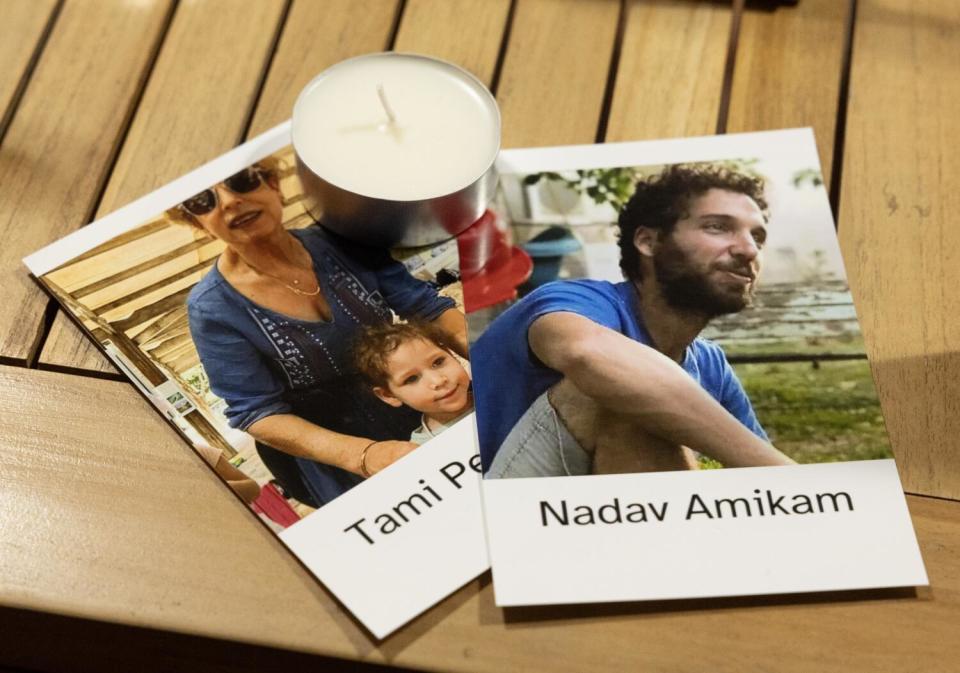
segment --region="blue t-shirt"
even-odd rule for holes
[[[636,311],[635,291],[630,282],[614,283],[584,279],[550,283],[540,287],[496,318],[471,349],[480,451],[483,468],[488,469],[501,444],[518,420],[537,397],[563,378],[562,374],[540,362],[528,345],[528,331],[533,322],[543,315],[555,312],[571,312],[587,318],[645,345],[652,346],[652,341]],[[688,346],[682,367],[709,394],[746,427],[759,437],[767,439],[747,396],[720,347],[709,340],[697,338]]]

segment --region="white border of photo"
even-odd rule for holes
[[[928,585],[928,581],[893,459],[866,461],[680,472],[484,480],[482,490],[496,605],[508,606],[671,599]],[[772,158],[802,166],[820,166],[812,129],[787,130],[694,138],[504,151],[498,165],[501,175],[753,158]],[[482,376],[483,363],[473,362],[474,376]],[[831,220],[825,192],[821,211]]]
[[[378,639],[386,636],[489,568],[479,497],[479,457],[476,453],[475,424],[472,414],[393,465],[286,529],[279,537],[304,564]],[[291,144],[289,121],[276,127],[149,194],[25,258],[24,263],[37,278],[102,244],[139,226],[200,191]],[[368,543],[352,525],[362,518],[368,519],[359,526],[377,543]]]

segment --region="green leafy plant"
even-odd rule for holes
[[[209,380],[201,365],[183,373],[183,379],[198,395],[205,396],[210,390]]]
[[[569,177],[556,172],[545,172],[528,175],[524,178],[523,184],[530,187],[545,179],[562,183],[577,192],[588,196],[598,205],[610,204],[617,212],[626,204],[633,192],[638,175],[637,169],[626,167],[599,169],[583,169],[575,171],[576,177]]]
[[[817,169],[811,168],[807,168],[795,172],[792,177],[792,182],[795,188],[801,188],[805,183],[813,187],[819,187],[823,185],[823,177],[821,172]]]
[[[533,186],[544,180],[559,182],[580,194],[588,196],[598,205],[610,204],[618,213],[629,200],[633,193],[637,180],[659,173],[664,166],[649,166],[647,167],[622,167],[576,170],[565,174],[549,171],[526,175],[523,181],[524,186]],[[759,160],[754,158],[709,162],[738,172],[756,177],[762,177],[755,167]],[[794,178],[794,184],[800,186]]]

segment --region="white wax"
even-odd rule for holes
[[[455,192],[473,183],[490,167],[499,149],[500,133],[499,113],[491,95],[481,83],[463,71],[443,61],[410,54],[388,53],[358,57],[339,63],[315,78],[302,92],[294,108],[292,127],[293,144],[302,161],[315,173],[336,186],[367,196],[402,201],[427,199]],[[381,84],[397,122],[391,124],[378,96],[377,86]]]

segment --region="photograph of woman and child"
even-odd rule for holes
[[[189,226],[200,227],[227,245],[214,266],[192,290],[187,301],[190,331],[213,392],[226,401],[229,424],[254,436],[261,459],[290,496],[313,507],[322,506],[366,478],[389,466],[473,408],[469,376],[457,357],[467,358],[465,318],[452,299],[439,295],[435,286],[415,278],[386,251],[354,244],[316,225],[296,230],[284,229],[279,181],[269,162],[260,162],[193,196],[167,213]],[[394,315],[408,322],[395,324]]]
[[[287,522],[273,518],[282,527],[391,465],[473,409],[467,361],[467,343],[455,243],[409,252],[417,278],[387,250],[363,246],[328,231],[309,217],[299,200],[302,190],[293,168],[292,151],[288,147],[206,188],[154,218],[68,261],[43,277],[59,298],[98,341],[117,362],[189,437],[202,456],[245,502],[257,504],[261,486],[269,481],[292,503]],[[163,404],[175,388],[184,408]]]

